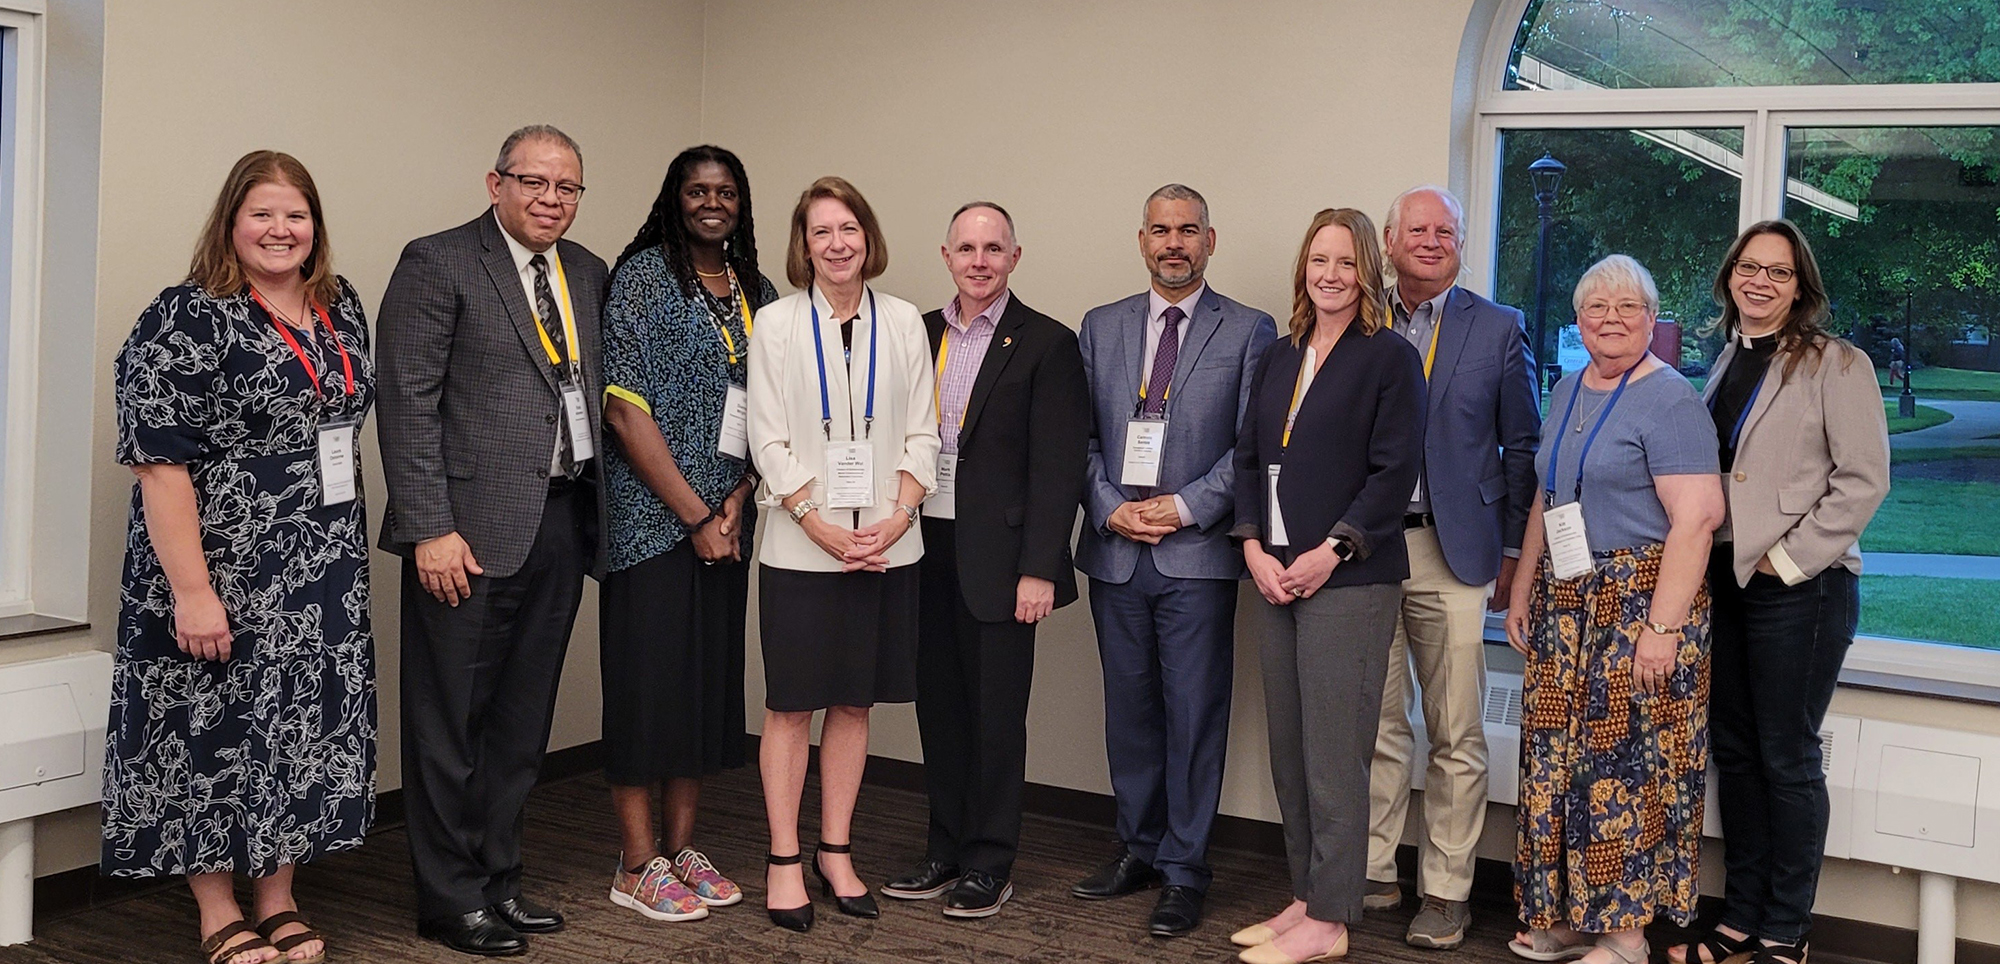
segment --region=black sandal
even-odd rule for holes
[[[284,911],[264,919],[256,925],[256,930],[280,952],[283,964],[322,964],[326,958],[326,941],[298,911]],[[290,950],[310,941],[319,941],[322,945],[321,951],[314,956],[296,959],[289,957]],[[281,938],[274,936],[280,928],[294,924],[305,928],[301,932]]]
[[[1712,928],[1708,933],[1686,945],[1685,964],[1746,964],[1753,956],[1758,942],[1753,935],[1740,939],[1733,939]]]
[[[799,907],[791,908],[775,908],[767,906],[767,913],[774,924],[792,931],[802,933],[809,931],[814,923],[814,909],[809,893],[807,903]],[[772,866],[793,866],[801,863],[801,853],[783,856],[767,854],[767,865]]]
[[[271,944],[261,936],[256,936],[254,930],[247,921],[239,919],[224,926],[200,941],[199,948],[209,964],[222,964],[239,954],[272,948]],[[246,933],[254,934],[251,938],[232,945],[227,944],[231,939]]]
[[[1808,943],[1803,939],[1793,944],[1763,945],[1757,949],[1752,964],[1806,964],[1809,948]]]

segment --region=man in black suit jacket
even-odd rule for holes
[[[579,245],[559,239],[571,224],[582,192],[580,151],[559,129],[537,125],[510,134],[486,179],[492,207],[468,224],[409,243],[389,283],[378,316],[378,425],[389,499],[380,548],[402,555],[402,690],[404,787],[421,933],[469,954],[520,954],[527,934],[561,929],[561,916],[521,899],[521,815],[547,745],[560,673],[586,574],[597,570],[599,514],[593,459],[601,438],[601,308],[608,275],[604,262]]]
[[[1012,894],[1010,875],[1019,840],[1035,623],[1078,597],[1069,544],[1083,489],[1088,443],[1088,388],[1075,333],[1010,296],[1007,281],[1021,254],[1009,215],[995,203],[973,201],[954,214],[942,253],[959,292],[950,305],[925,315],[938,372],[940,452],[939,492],[924,503],[917,707],[931,810],[926,858],[917,869],[882,886],[885,896],[922,900],[945,892],[944,915],[974,919],[994,915]]]

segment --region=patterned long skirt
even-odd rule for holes
[[[1522,918],[1530,927],[1547,929],[1563,923],[1581,933],[1596,934],[1642,927],[1659,915],[1685,927],[1694,917],[1708,747],[1710,598],[1705,584],[1697,591],[1664,693],[1649,696],[1635,692],[1631,678],[1636,649],[1657,583],[1663,546],[1658,544],[1595,554],[1595,570],[1573,581],[1549,578],[1546,557],[1538,570],[1530,617],[1532,655],[1526,667],[1515,891]]]

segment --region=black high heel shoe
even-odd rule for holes
[[[833,900],[841,914],[866,919],[876,919],[881,915],[872,894],[865,890],[858,896],[850,897],[837,894],[831,882],[821,867],[819,859],[820,853],[851,854],[851,844],[833,845],[822,841],[817,845],[812,867],[821,884],[824,895]]]
[[[777,908],[767,907],[767,912],[773,923],[783,928],[801,933],[809,931],[814,922],[814,908],[809,896],[807,904],[793,908]],[[801,855],[796,853],[788,856],[767,855],[767,864],[771,866],[791,866],[801,863]],[[817,872],[817,858],[815,858],[815,869]]]

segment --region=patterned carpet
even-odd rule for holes
[[[946,921],[934,903],[883,902],[884,916],[875,922],[843,918],[822,901],[814,931],[800,936],[771,926],[762,909],[763,810],[754,768],[718,776],[705,787],[699,841],[719,866],[746,886],[746,900],[696,923],[654,923],[609,903],[605,896],[617,844],[606,787],[596,774],[552,783],[536,790],[529,812],[526,894],[564,910],[570,923],[563,933],[535,938],[523,962],[558,964],[614,962],[982,962],[1217,962],[1234,960],[1227,934],[1280,908],[1287,898],[1281,859],[1264,853],[1217,849],[1206,924],[1189,938],[1160,941],[1143,933],[1152,892],[1107,902],[1076,901],[1066,889],[1113,853],[1114,837],[1102,826],[1037,816],[1027,818],[1014,899],[998,917],[974,922]],[[298,895],[305,912],[331,937],[330,964],[476,961],[415,937],[410,914],[412,891],[404,832],[398,827],[378,831],[365,847],[318,861],[299,874]],[[38,923],[35,943],[0,950],[4,964],[121,964],[196,961],[193,902],[185,887],[173,886],[108,906]],[[1475,890],[1475,926],[1466,947],[1454,955],[1411,948],[1400,941],[1415,902],[1396,912],[1372,913],[1356,930],[1349,960],[1467,964],[1517,960],[1504,947],[1513,923],[1502,880],[1486,880]],[[858,869],[872,886],[920,856],[926,809],[921,794],[868,785],[854,829]],[[805,827],[811,840],[817,787],[808,783]]]

